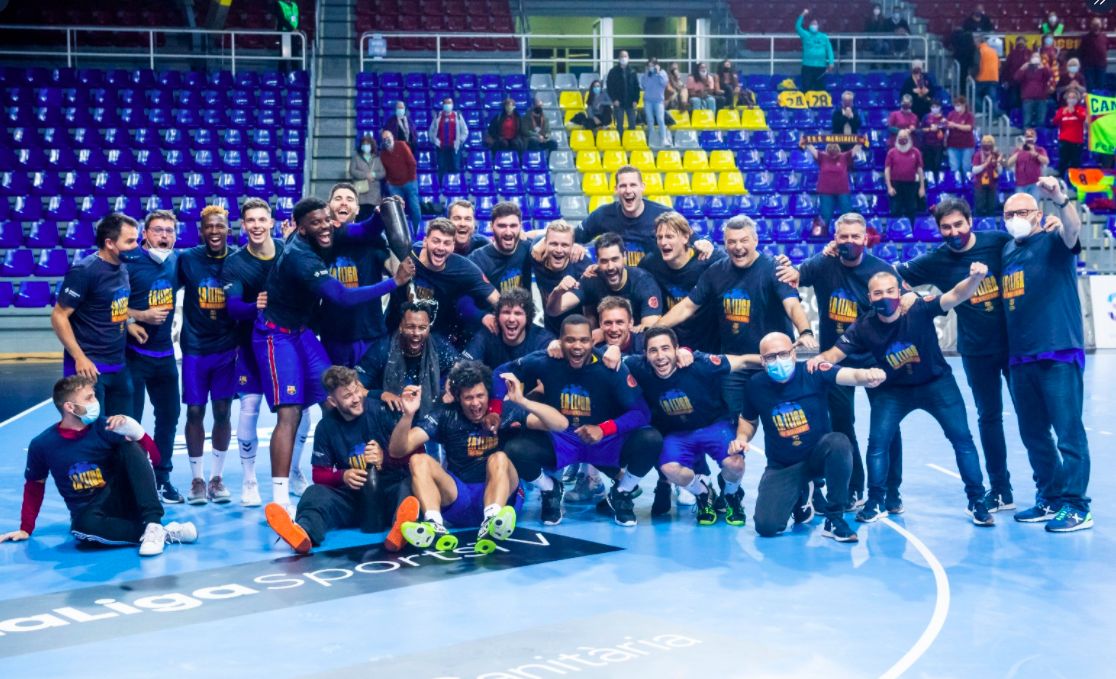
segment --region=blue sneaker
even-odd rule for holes
[[[864,506],[856,515],[856,521],[864,523],[872,523],[888,516],[888,511],[884,508],[883,503],[877,500],[869,500]]]
[[[1046,523],[1045,531],[1055,533],[1066,533],[1093,528],[1093,519],[1090,511],[1084,511],[1067,504],[1062,506],[1053,518]]]
[[[1017,522],[1032,523],[1045,522],[1053,519],[1057,512],[1057,508],[1041,503],[1037,503],[1036,505],[1028,509],[1015,513],[1014,518]]]
[[[983,499],[980,499],[969,502],[966,513],[971,516],[972,523],[979,526],[992,526],[995,522]]]
[[[991,490],[985,495],[984,502],[989,512],[995,513],[1001,511],[1010,510],[1016,508],[1011,490]]]

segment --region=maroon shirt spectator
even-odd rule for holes
[[[894,147],[888,151],[885,162],[885,169],[890,169],[891,181],[896,182],[915,182],[918,178],[918,171],[924,166],[921,152],[912,145],[906,152]]]
[[[894,146],[896,134],[902,129],[913,130],[917,129],[919,122],[918,116],[909,108],[904,109],[902,108],[889,114],[887,121],[887,126],[889,130],[888,143],[889,147]]]
[[[1107,36],[1103,31],[1103,26],[1100,18],[1094,17],[1090,23],[1090,31],[1082,37],[1078,54],[1088,87],[1095,89],[1101,89],[1104,85],[1104,75],[1107,69],[1107,59],[1108,41]]]
[[[956,110],[950,112],[947,117],[947,121],[957,124],[970,126],[969,130],[965,131],[952,128],[948,130],[946,146],[949,148],[963,148],[970,149],[975,146],[975,139],[972,128],[975,124],[975,120],[972,112],[967,110],[960,112]]]
[[[1023,100],[1044,100],[1049,96],[1048,85],[1053,73],[1050,69],[1042,65],[1033,68],[1029,61],[1023,65],[1015,74],[1015,80],[1020,86],[1020,95]]]
[[[1026,136],[1023,147],[1015,149],[1007,161],[1007,166],[1014,169],[1017,189],[1021,189],[1035,185],[1042,174],[1044,167],[1050,163],[1046,150],[1035,143],[1036,138],[1033,130],[1028,130]]]
[[[921,129],[922,148],[933,147],[943,147],[946,135],[945,126],[946,117],[942,115],[939,108],[937,113],[933,112],[939,107],[935,106],[922,120]]]
[[[850,193],[849,174],[853,164],[853,151],[846,151],[833,156],[827,152],[823,153],[818,153],[816,158],[819,168],[817,186],[817,193],[827,195],[841,195]]]
[[[404,142],[397,140],[390,151],[385,148],[381,148],[380,159],[385,169],[386,181],[393,186],[402,186],[417,179],[417,165],[410,147]]]

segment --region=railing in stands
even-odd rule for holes
[[[527,73],[530,67],[537,65],[549,66],[581,64],[604,72],[611,67],[612,55],[597,56],[600,34],[499,34],[475,33],[388,32],[371,31],[360,36],[360,63],[362,71],[373,65],[389,64],[429,66],[440,72],[444,66],[498,64],[505,66],[518,63],[520,72]],[[928,63],[930,56],[930,37],[925,35],[911,36],[872,34],[828,34],[833,43],[837,69],[855,73],[864,66],[909,66],[911,58],[921,58]],[[702,36],[712,44],[721,45],[720,54],[728,55],[736,65],[766,65],[769,74],[775,74],[781,66],[799,67],[801,46],[799,35],[792,33],[726,34]],[[636,40],[673,42],[674,54],[659,54],[660,62],[678,61],[688,66],[697,61],[698,36],[624,34],[611,36],[615,40],[630,42]],[[450,51],[446,45],[451,39],[511,39],[519,44],[518,58],[508,54]],[[432,52],[398,50],[383,57],[370,56],[370,47],[372,39],[422,39],[435,41]],[[532,57],[532,41],[543,41],[535,47],[553,48],[553,41],[560,39],[592,47],[594,57]],[[901,56],[875,53],[885,43],[906,47]],[[764,49],[749,49],[748,43],[767,42]],[[638,64],[646,61],[633,58],[632,62]]]
[[[78,59],[133,59],[145,55],[144,48],[138,47],[128,51],[124,48],[101,48],[79,45],[80,39],[90,34],[110,35],[131,34],[147,35],[146,57],[151,69],[155,68],[157,60],[179,59],[228,61],[232,72],[236,72],[238,62],[293,63],[305,70],[307,62],[307,38],[305,33],[247,29],[221,30],[152,27],[145,28],[81,26],[0,25],[0,56],[41,57],[65,57],[67,67],[75,67]],[[159,45],[159,39],[172,35],[199,38],[217,38],[218,53],[196,52],[174,53]],[[277,43],[276,54],[259,54],[255,48],[251,53],[244,53],[244,37],[280,38],[284,36],[296,37],[297,50],[292,49],[289,57],[282,56]],[[16,31],[21,33],[58,34],[60,41],[57,47],[44,46],[13,47],[3,36]]]

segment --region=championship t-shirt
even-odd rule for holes
[[[770,468],[781,469],[801,462],[806,459],[819,440],[831,431],[828,402],[826,392],[829,387],[836,384],[836,376],[840,368],[826,363],[813,373],[808,372],[804,362],[798,362],[790,380],[785,383],[777,382],[764,372],[757,373],[749,380],[743,401],[741,416],[748,421],[761,421],[764,434],[764,450]]]
[[[64,278],[61,292],[58,296],[58,304],[64,308],[74,309],[69,320],[77,342],[88,359],[98,366],[115,367],[124,365],[126,325],[131,291],[126,265],[111,265],[95,253],[86,257],[71,267]]]
[[[735,355],[757,353],[761,338],[770,332],[782,332],[793,338],[794,329],[786,313],[782,300],[799,297],[795,289],[776,280],[774,260],[762,253],[749,267],[737,268],[728,257],[714,264],[703,274],[689,296],[692,302],[701,307],[709,305],[717,309],[722,353]]]

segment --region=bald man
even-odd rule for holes
[[[785,333],[773,332],[763,337],[759,345],[763,371],[748,382],[736,440],[730,443],[729,453],[743,453],[757,432],[759,419],[763,421],[765,451],[768,462],[759,484],[754,517],[756,530],[762,537],[772,537],[784,530],[793,513],[795,523],[806,523],[814,517],[814,478],[825,477],[828,491],[825,497],[818,493],[819,510],[827,516],[821,534],[840,542],[857,542],[857,534],[844,520],[852,463],[852,444],[847,435],[831,430],[827,392],[836,385],[875,388],[887,378],[879,368],[839,368],[830,363],[821,363],[812,371],[798,363],[794,341]]]
[[[1076,256],[1080,251],[1081,218],[1056,178],[1042,178],[1036,183],[1041,198],[1049,200],[1060,212],[1062,224],[1052,231],[1043,230],[1040,204],[1033,196],[1019,192],[1005,201],[1004,224],[1013,239],[1004,246],[1001,286],[1008,339],[1009,382],[1018,417],[1021,439],[1026,447],[1037,487],[1035,507],[1015,513],[1015,520],[1027,523],[1045,522],[1047,532],[1072,532],[1093,527],[1087,488],[1090,468],[1088,442],[1082,419],[1083,403],[1084,338],[1081,308],[1077,288]],[[1049,435],[1052,429],[1058,442]]]

